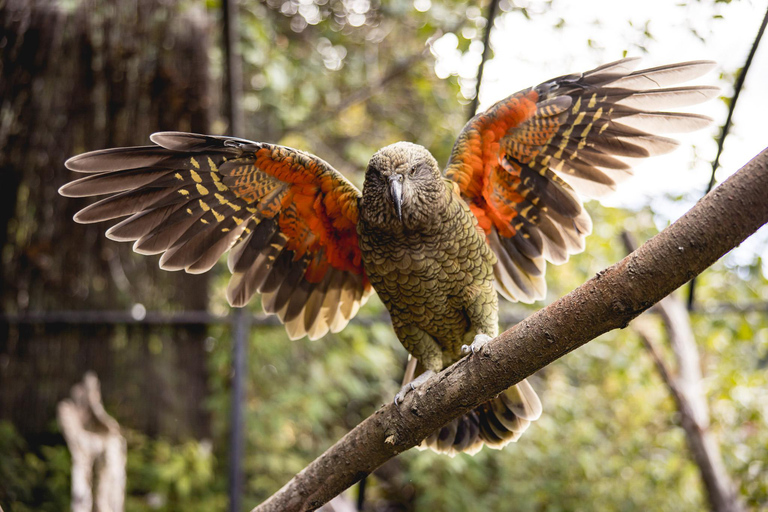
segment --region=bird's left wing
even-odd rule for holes
[[[130,216],[107,230],[107,237],[120,241],[135,241],[134,251],[144,254],[162,254],[159,265],[165,269],[201,273],[210,269],[229,248],[228,262],[232,275],[226,294],[233,306],[244,306],[257,291],[263,294],[262,302],[265,312],[277,314],[293,339],[308,335],[312,339],[341,330],[373,291],[363,270],[356,232],[360,192],[329,164],[310,154],[282,146],[248,141],[243,139],[176,132],[155,133],[150,139],[157,145],[103,150],[75,156],[65,163],[70,170],[92,174],[62,186],[60,194],[72,197],[110,195],[75,214],[76,222],[89,223]]]
[[[695,78],[712,69],[715,63],[703,61],[681,63],[633,72],[638,59],[624,59],[584,73],[559,77],[512,95],[470,120],[459,135],[446,170],[446,177],[455,182],[487,236],[487,240],[499,260],[494,267],[497,290],[508,299],[529,302],[543,298],[546,291],[544,276],[546,261],[561,263],[584,248],[584,238],[591,232],[591,220],[582,206],[580,195],[595,197],[612,190],[618,182],[629,176],[633,160],[670,151],[677,145],[676,141],[653,134],[691,131],[707,125],[711,120],[704,116],[663,111],[668,108],[692,105],[717,95],[718,88],[704,86],[668,87]]]

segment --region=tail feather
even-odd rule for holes
[[[459,453],[475,454],[485,445],[495,449],[501,449],[509,443],[517,441],[533,421],[537,420],[542,412],[542,406],[539,398],[527,380],[523,380],[492,399],[442,427],[428,437],[419,445],[419,449],[430,449],[453,456]]]

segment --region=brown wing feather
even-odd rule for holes
[[[65,163],[70,170],[92,174],[61,187],[60,194],[72,197],[109,195],[79,212],[74,219],[85,224],[129,216],[106,231],[111,239],[134,242],[135,251],[146,254],[161,254],[160,267],[196,273],[208,271],[228,249],[232,276],[226,295],[233,306],[244,306],[255,293],[262,292],[264,311],[278,315],[293,339],[307,335],[314,339],[344,326],[373,292],[362,267],[356,231],[360,192],[328,164],[309,154],[280,146],[234,138],[171,132],[153,134],[154,146],[102,150],[75,156]]]
[[[446,177],[458,183],[460,191],[488,236],[488,242],[500,258],[494,269],[499,292],[510,299],[528,302],[543,298],[545,260],[559,264],[584,247],[584,239],[591,231],[591,220],[582,207],[581,195],[592,197],[607,193],[631,174],[631,160],[669,152],[677,146],[676,141],[655,134],[682,132],[700,129],[712,120],[704,116],[660,111],[705,101],[717,94],[718,88],[705,86],[669,87],[702,75],[713,67],[713,63],[704,61],[681,63],[633,72],[638,59],[624,59],[581,74],[562,76],[510,96],[472,119],[461,132],[446,170]],[[480,426],[492,435],[494,425],[484,423]]]

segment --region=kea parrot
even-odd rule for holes
[[[94,223],[128,216],[105,232],[114,241],[134,241],[133,249],[140,254],[161,254],[160,268],[205,273],[227,252],[231,279],[226,293],[231,306],[242,307],[258,292],[265,312],[277,315],[291,339],[316,339],[343,328],[375,290],[389,311],[395,333],[423,373],[411,381],[409,374],[395,402],[430,376],[479,349],[498,334],[498,295],[512,301],[532,302],[546,297],[545,262],[560,264],[583,249],[592,225],[581,198],[602,196],[631,174],[633,159],[669,152],[677,142],[657,134],[697,130],[712,121],[703,115],[670,112],[665,109],[695,104],[717,95],[717,87],[675,85],[701,76],[715,65],[707,61],[687,62],[634,71],[639,59],[626,58],[586,72],[557,77],[507,97],[471,119],[460,132],[444,172],[426,147],[399,141],[376,152],[367,165],[362,193],[326,161],[297,149],[233,137],[174,132],[155,133],[150,137],[154,145],[94,151],[69,158],[66,168],[88,175],[64,185],[59,192],[68,197],[108,195],[75,214],[77,223]],[[529,382],[523,381],[433,433],[421,445],[447,454],[476,453],[484,444],[497,449],[517,439],[542,412],[541,402]]]

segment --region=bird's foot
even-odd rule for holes
[[[462,354],[474,354],[481,350],[489,341],[493,338],[485,334],[481,333],[476,335],[471,345],[462,345],[461,350]]]
[[[411,381],[403,385],[398,393],[394,396],[394,403],[396,406],[403,401],[406,395],[434,375],[434,371],[430,370],[427,370],[421,374],[417,377]]]

